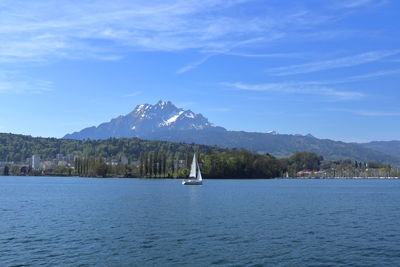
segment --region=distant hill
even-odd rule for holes
[[[363,147],[369,149],[387,154],[396,157],[400,157],[400,141],[374,141],[372,142],[360,144]]]
[[[214,147],[202,145],[197,145],[159,141],[143,140],[136,138],[112,138],[105,140],[72,140],[49,138],[34,137],[23,135],[0,133],[0,161],[6,161],[25,162],[25,160],[35,154],[39,155],[44,159],[48,158],[53,159],[59,154],[67,155],[69,154],[84,157],[115,158],[124,155],[130,160],[137,160],[141,153],[149,152],[153,151],[169,153],[173,155],[181,156],[187,152],[193,153],[195,151],[204,154],[210,154],[214,152],[222,152],[227,150],[218,147]]]
[[[214,125],[206,118],[200,114],[196,114],[190,110],[185,110],[177,107],[170,102],[160,101],[154,105],[146,104],[139,105],[129,114],[113,119],[109,122],[84,129],[78,132],[66,135],[64,139],[106,139],[112,137],[137,137],[152,140],[159,140],[221,146],[228,148],[242,148],[261,153],[268,153],[280,157],[288,156],[299,151],[307,151],[314,152],[329,160],[342,159],[347,158],[363,162],[376,161],[400,165],[400,155],[395,151],[400,151],[398,148],[384,149],[382,144],[379,148],[377,144],[362,144],[348,143],[326,139],[319,139],[312,136],[277,134],[276,132],[264,133],[237,131],[229,131],[224,128]]]
[[[174,141],[210,145],[219,145],[228,148],[244,148],[255,152],[264,153],[268,153],[278,157],[285,157],[299,151],[305,151],[314,152],[323,156],[326,160],[347,159],[351,159],[364,162],[376,161],[398,165],[400,161],[399,157],[370,149],[357,144],[335,141],[327,139],[320,139],[309,136],[293,135],[258,133],[235,131],[223,131],[219,132],[213,131],[189,131],[184,131],[172,132],[168,131],[162,132],[156,132],[147,136],[147,139],[156,140]]]

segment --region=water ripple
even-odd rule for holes
[[[207,181],[203,187],[184,187],[176,180],[163,181],[130,179],[17,178],[10,177],[0,179],[0,266],[233,266],[383,266],[400,266],[400,212],[398,208],[400,196],[400,181],[336,180],[293,181],[283,180],[245,181],[241,180],[223,181],[217,180]]]

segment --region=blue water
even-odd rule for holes
[[[305,266],[325,265],[344,266],[400,266],[400,181],[394,180],[206,180],[202,187],[182,186],[178,180],[104,179],[5,177],[0,177],[0,266],[7,266],[173,266]]]

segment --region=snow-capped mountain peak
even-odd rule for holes
[[[187,118],[191,118],[194,119],[196,117],[196,113],[195,115],[191,110],[188,110],[184,112],[184,116]]]
[[[168,101],[163,101],[159,100],[155,105],[146,104],[138,105],[135,109],[133,113],[133,117],[139,118],[141,121],[145,121],[146,127],[149,131],[154,131],[161,128],[164,129],[195,130],[200,130],[208,128],[215,127],[204,117],[200,114],[196,114],[190,110],[186,110],[176,107],[172,102]],[[143,128],[143,125],[139,125],[136,121],[135,125],[135,129]]]
[[[156,105],[157,106],[161,109],[163,109],[168,106],[173,105],[170,101],[164,101],[160,100]]]
[[[168,130],[190,130],[225,129],[213,125],[205,117],[200,114],[196,114],[192,111],[176,107],[171,101],[160,101],[153,105],[149,104],[143,104],[137,105],[133,111],[125,116],[121,116],[108,122],[95,127],[86,128],[81,131],[66,136],[66,138],[77,139],[91,138],[92,139],[97,138],[102,139],[110,137],[145,137],[151,134]]]
[[[167,126],[168,126],[176,122],[179,117],[185,112],[183,111],[179,111],[178,113],[171,116],[170,118],[159,124],[160,127]]]

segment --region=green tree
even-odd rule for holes
[[[7,164],[4,168],[3,173],[4,176],[8,176],[9,174],[10,169],[8,165]]]

